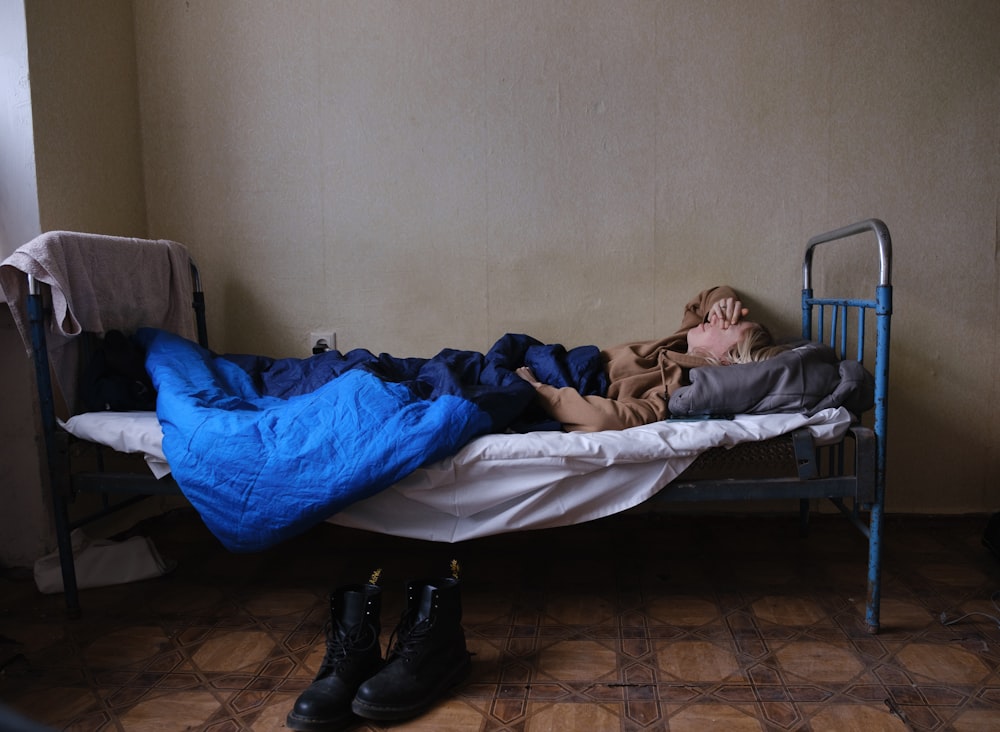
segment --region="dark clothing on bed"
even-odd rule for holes
[[[487,353],[464,350],[444,349],[431,358],[399,357],[384,353],[375,354],[365,349],[355,349],[345,353],[333,350],[304,359],[290,358],[279,359],[258,355],[227,355],[223,357],[247,372],[260,394],[286,399],[312,392],[333,379],[355,369],[362,369],[387,382],[403,384],[418,398],[433,399],[446,394],[461,397],[477,404],[491,416],[493,432],[516,431],[560,430],[561,426],[535,405],[533,389],[515,374],[516,367],[527,364],[548,383],[587,395],[605,395],[608,382],[599,348],[589,345],[567,349],[558,344],[545,344],[529,335],[508,333],[498,339]]]

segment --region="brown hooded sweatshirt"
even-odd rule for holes
[[[668,416],[668,396],[687,382],[687,369],[708,364],[705,359],[687,354],[686,332],[704,321],[715,302],[730,297],[738,298],[733,289],[727,286],[718,286],[701,292],[686,305],[681,325],[674,334],[660,340],[626,343],[600,352],[610,381],[606,397],[583,396],[571,387],[559,388],[544,384],[535,388],[545,412],[562,423],[565,431],[583,431],[618,430],[662,420]]]

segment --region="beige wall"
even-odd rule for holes
[[[509,329],[572,345],[657,336],[675,325],[683,298],[704,285],[727,281],[751,294],[756,312],[786,328],[796,325],[801,249],[810,235],[869,216],[884,218],[893,234],[896,258],[889,510],[959,512],[1000,510],[997,398],[1000,51],[1000,4],[991,1],[603,1],[189,2],[140,0],[135,4],[146,187],[151,234],[188,241],[204,265],[216,344],[227,349],[302,355],[309,330],[334,326],[341,346],[427,356],[442,346],[481,348]],[[873,245],[868,244],[862,274],[836,274],[866,294],[875,283]]]
[[[131,0],[0,0],[0,81],[6,109],[0,127],[0,259],[44,230],[68,229],[145,236],[145,210],[139,132],[134,33]],[[0,565],[27,566],[53,546],[52,519],[41,470],[43,456],[31,365],[6,304],[0,305],[0,428]]]
[[[29,46],[39,208],[42,230],[66,229],[126,236],[143,236],[147,233],[141,159],[132,0],[30,0],[25,4],[30,41]]]
[[[441,347],[483,348],[507,330],[576,345],[656,336],[673,327],[685,297],[704,285],[727,281],[748,292],[756,314],[790,331],[796,324],[801,250],[810,235],[863,217],[881,216],[891,228],[896,250],[888,510],[979,513],[1000,509],[997,398],[1000,219],[1000,5],[993,0],[720,0],[512,1],[374,0],[138,0],[109,3],[48,0],[28,3],[40,89],[32,78],[42,228],[87,228],[108,233],[145,233],[187,242],[200,262],[208,289],[212,335],[218,348],[302,356],[309,331],[333,327],[343,348],[360,346],[405,355],[429,355]],[[875,277],[872,242],[850,249],[862,259],[863,277],[834,264],[827,279],[869,293]],[[134,9],[135,63],[128,36]]]

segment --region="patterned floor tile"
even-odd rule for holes
[[[985,518],[889,518],[886,527],[881,634],[869,635],[864,628],[865,542],[838,516],[816,516],[810,537],[801,538],[795,517],[622,516],[566,529],[495,537],[451,546],[378,536],[325,525],[270,551],[248,556],[225,553],[192,512],[181,509],[138,526],[179,569],[162,579],[83,591],[84,617],[67,621],[58,596],[40,596],[29,578],[0,577],[4,601],[0,619],[0,707],[59,730],[280,730],[297,695],[310,684],[323,658],[329,591],[335,584],[363,581],[375,567],[383,568],[383,647],[401,611],[404,579],[443,573],[452,555],[463,561],[463,620],[473,661],[469,678],[417,719],[390,726],[394,730],[478,730],[486,732],[690,730],[923,731],[1000,730],[1000,612],[993,598],[1000,581],[1000,564],[979,542]],[[376,732],[390,728],[358,719],[355,729]]]

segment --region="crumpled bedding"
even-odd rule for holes
[[[506,335],[487,354],[448,350],[431,359],[401,359],[360,350],[344,354],[334,351],[307,359],[273,359],[257,356],[217,356],[188,340],[159,329],[141,329],[135,337],[146,350],[146,367],[158,392],[157,413],[163,432],[162,447],[177,483],[219,540],[231,551],[258,551],[296,535],[354,502],[377,493],[422,466],[453,454],[476,436],[511,429],[537,429],[558,426],[531,419],[534,390],[512,371],[525,362],[557,383],[599,393],[606,388],[598,350],[590,346],[567,351],[521,335]]]
[[[231,551],[257,551],[276,544],[334,516],[368,529],[386,523],[386,506],[396,517],[395,534],[410,520],[438,540],[453,541],[499,531],[576,522],[627,508],[663,487],[704,448],[765,438],[804,426],[825,427],[829,422],[840,436],[852,419],[846,410],[833,403],[847,392],[838,389],[794,410],[794,418],[757,422],[754,416],[686,426],[672,420],[624,432],[599,433],[568,448],[558,427],[535,409],[534,390],[513,371],[527,363],[543,381],[601,395],[607,388],[599,350],[589,345],[568,351],[521,335],[506,334],[485,354],[447,349],[431,359],[401,358],[359,350],[344,354],[334,351],[307,359],[279,359],[242,355],[218,356],[188,340],[161,330],[141,329],[135,337],[146,350],[146,367],[158,392],[156,417],[162,430],[162,451],[179,486],[220,541]],[[434,517],[417,520],[412,490],[426,500]],[[474,491],[464,491],[466,474],[483,484]],[[808,358],[790,360],[809,371]],[[722,375],[740,367],[709,369]],[[500,442],[484,442],[478,437],[496,437]]]

